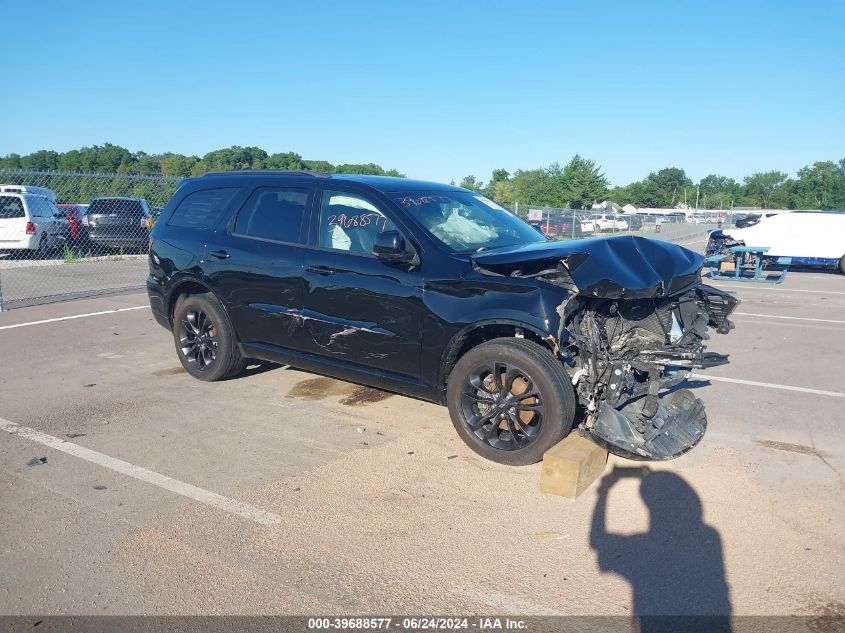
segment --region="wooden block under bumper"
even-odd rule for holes
[[[607,463],[608,453],[589,439],[581,436],[576,430],[546,452],[543,459],[540,483],[540,491],[575,499],[603,474]]]

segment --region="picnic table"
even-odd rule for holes
[[[771,271],[764,270],[763,266],[765,253],[769,250],[769,247],[755,246],[734,246],[728,250],[734,254],[734,271],[722,271],[725,258],[724,254],[714,254],[705,258],[705,264],[710,267],[708,278],[730,281],[755,281],[765,283],[780,283],[784,280],[792,259],[788,257],[778,257],[767,262],[775,265],[778,269]]]

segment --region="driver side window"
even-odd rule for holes
[[[353,253],[371,255],[376,236],[382,232],[395,229],[394,224],[368,200],[354,193],[326,190],[322,193],[318,230],[318,245],[323,248],[346,251]]]

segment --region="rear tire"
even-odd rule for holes
[[[840,257],[839,264],[839,269],[842,274],[845,274],[845,255],[843,255],[841,259]]]
[[[492,461],[509,465],[527,465],[540,461],[544,453],[569,433],[573,425],[576,408],[575,394],[569,377],[562,365],[549,350],[529,340],[514,338],[501,338],[478,345],[461,357],[450,374],[447,387],[447,402],[452,421],[459,435],[473,451]]]
[[[210,292],[185,297],[178,302],[175,308],[172,328],[178,357],[184,368],[189,374],[200,380],[212,382],[232,377],[242,372],[246,365],[246,360],[241,356],[233,329],[219,301]]]

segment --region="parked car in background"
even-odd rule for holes
[[[101,197],[93,200],[83,221],[88,231],[89,243],[94,246],[112,249],[133,250],[146,250],[148,243],[150,230],[153,221],[150,208],[146,200],[140,198],[118,197]]]
[[[539,221],[534,220],[530,220],[526,223],[539,233],[545,236],[545,227],[543,223]]]
[[[624,219],[628,224],[629,228],[632,230],[641,230],[643,227],[643,220],[642,216],[635,214],[625,214]]]
[[[59,247],[64,241],[69,225],[56,205],[56,194],[48,188],[25,185],[0,185],[0,250],[24,250],[37,251],[38,256],[47,256],[51,250]]]
[[[580,432],[611,451],[633,459],[668,459],[686,453],[702,439],[707,423],[703,402],[688,390],[667,391],[679,385],[694,369],[725,364],[728,357],[704,350],[708,327],[727,334],[736,298],[701,283],[702,256],[675,244],[628,235],[581,241],[549,241],[501,206],[471,190],[402,178],[250,170],[210,174],[181,184],[151,234],[147,286],[153,317],[170,332],[177,356],[186,372],[201,381],[217,381],[240,373],[249,358],[282,363],[447,405],[457,435],[481,456],[509,465],[532,464],[574,428],[577,405],[591,413]]]
[[[745,228],[756,225],[761,219],[761,214],[751,214],[737,218],[734,222],[734,226],[737,228]]]
[[[607,231],[626,230],[630,227],[628,221],[624,218],[618,217],[612,214],[598,214],[593,217],[594,227],[599,231]]]
[[[66,238],[70,245],[82,247],[88,244],[88,230],[87,225],[84,220],[87,212],[88,205],[61,203],[57,205],[61,214],[68,221],[68,230]]]

